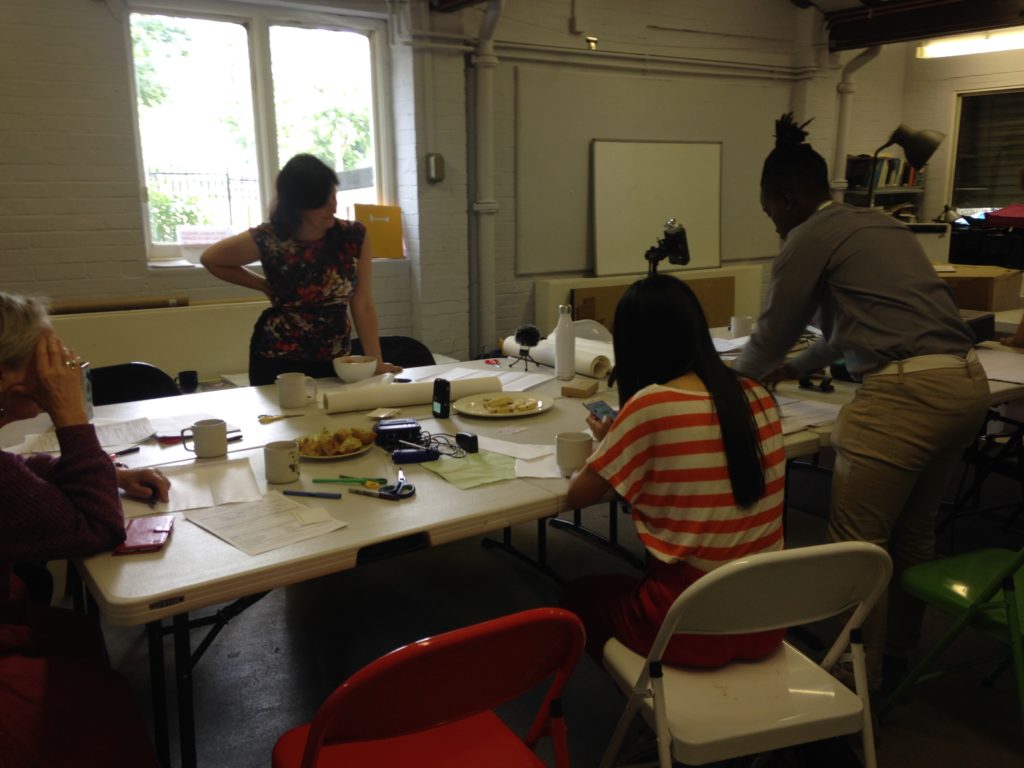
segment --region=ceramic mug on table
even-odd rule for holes
[[[227,433],[225,420],[219,419],[203,419],[195,422],[191,427],[181,430],[182,445],[185,449],[195,453],[198,458],[212,458],[226,455],[227,449]],[[193,446],[189,448],[188,439],[193,441]]]
[[[277,375],[276,382],[278,393],[279,405],[283,408],[301,408],[314,401],[317,394],[317,385],[313,379],[300,372],[290,372]]]
[[[754,322],[752,316],[731,316],[730,320],[729,329],[730,336],[733,338],[748,336],[752,333]]]
[[[593,450],[593,439],[591,434],[586,432],[563,432],[557,434],[555,439],[556,451],[556,462],[563,477],[569,477],[577,470],[583,467]]]
[[[199,383],[198,372],[194,370],[179,371],[175,380],[181,390],[185,394],[190,394],[198,391]]]
[[[290,483],[299,480],[299,449],[296,441],[277,441],[269,443],[264,446],[265,479],[270,483],[277,484]]]

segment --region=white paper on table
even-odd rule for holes
[[[779,397],[778,401],[782,415],[783,434],[787,434],[799,431],[809,426],[821,426],[833,423],[836,419],[841,408],[840,404],[786,397]]]
[[[993,380],[1019,384],[1024,383],[1024,357],[1010,350],[996,350],[979,347],[976,352],[988,378]]]
[[[438,378],[443,378],[449,381],[462,381],[497,376],[501,382],[501,391],[524,391],[554,378],[554,371],[540,372],[477,369],[462,367],[457,367],[441,373],[432,373],[421,376],[415,381],[432,381]]]
[[[530,460],[555,453],[555,445],[525,444],[516,443],[478,435],[479,449],[510,456],[520,459]]]
[[[723,338],[713,337],[712,340],[716,351],[720,354],[726,354],[740,351],[749,341],[751,337],[748,335],[734,338]]]
[[[553,450],[552,453],[535,459],[517,459],[515,466],[516,478],[561,478],[562,474],[557,464]]]
[[[235,547],[250,555],[257,555],[284,546],[306,540],[345,527],[346,523],[332,519],[307,525],[300,522],[299,516],[307,513],[309,509],[276,491],[272,491],[257,500],[189,511],[186,518]]]
[[[195,463],[160,467],[171,483],[168,502],[158,502],[151,506],[148,502],[122,497],[123,512],[128,518],[154,514],[162,514],[233,503],[259,500],[262,495],[248,458],[242,458],[208,464]]]
[[[539,372],[533,373],[514,371],[507,371],[499,374],[503,391],[514,391],[521,392],[548,381],[554,379],[554,372],[550,368],[548,372],[543,373]]]
[[[154,429],[150,420],[143,418],[126,421],[111,421],[107,423],[95,423],[94,426],[99,443],[103,446],[125,446],[145,440],[153,435]],[[27,435],[24,442],[8,450],[16,453],[39,452],[57,453],[60,449],[55,431]]]

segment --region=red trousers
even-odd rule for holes
[[[576,613],[584,624],[587,634],[586,651],[600,662],[606,641],[613,636],[636,653],[647,655],[667,612],[678,595],[705,573],[683,562],[667,564],[653,558],[643,578],[622,574],[605,574],[581,578],[567,585],[560,606]],[[670,641],[662,658],[666,663],[677,666],[718,667],[736,660],[749,660],[765,657],[776,649],[785,635],[785,629],[738,635],[705,635],[677,634]]]
[[[125,680],[109,666],[102,635],[96,622],[89,617],[64,610],[33,605],[22,599],[0,600],[0,766],[24,768],[108,768],[112,766],[156,768],[157,761],[136,702]]]

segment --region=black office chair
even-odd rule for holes
[[[427,346],[415,338],[403,336],[381,336],[380,341],[382,354],[385,361],[405,368],[434,365],[435,359]],[[351,351],[353,355],[364,355],[361,341],[357,338],[352,340]]]
[[[104,405],[180,395],[182,392],[172,377],[153,365],[142,362],[130,362],[88,369],[94,405]]]

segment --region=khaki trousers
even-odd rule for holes
[[[934,558],[936,516],[947,482],[966,448],[981,426],[989,403],[988,381],[980,364],[974,361],[961,368],[944,368],[904,374],[866,377],[852,402],[842,409],[831,437],[836,454],[828,534],[831,541],[858,540],[875,543],[887,549],[895,565],[888,595],[883,594],[863,627],[869,686],[875,690],[881,688],[883,652],[887,649],[897,655],[906,655],[919,641],[924,606],[901,590],[901,575],[907,567]]]

